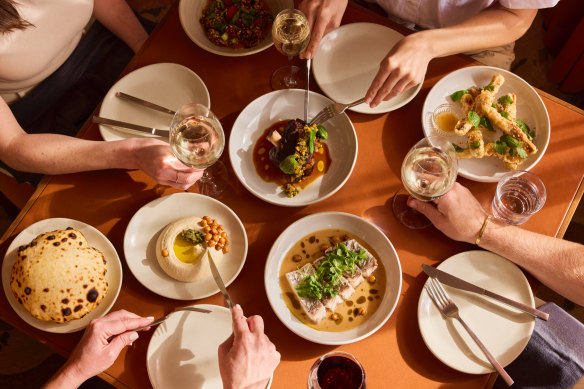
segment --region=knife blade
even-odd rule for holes
[[[429,276],[436,278],[442,283],[456,288],[487,296],[529,314],[544,320],[548,320],[549,314],[505,297],[475,285],[443,271],[425,264],[422,264],[423,271]]]
[[[207,254],[209,261],[210,268],[213,276],[213,278],[219,288],[227,303],[229,307],[230,311],[232,311],[234,304],[227,291],[223,281],[217,268],[208,249],[207,250]]]
[[[151,102],[142,99],[122,92],[116,92],[115,96],[122,99],[141,105],[146,107],[152,109],[169,114],[174,115],[176,112],[167,108]]]
[[[97,116],[93,116],[92,121],[98,124],[104,124],[113,126],[118,127],[119,131],[126,132],[133,134],[138,134],[142,135],[145,133],[161,137],[168,137],[169,131],[160,129],[143,126],[116,120]]]

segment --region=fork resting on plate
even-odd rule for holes
[[[513,380],[495,358],[488,350],[475,334],[462,319],[459,314],[459,310],[455,303],[449,296],[441,284],[437,279],[430,277],[428,282],[425,287],[426,290],[440,311],[444,316],[458,320],[478,346],[479,346],[489,361],[501,376],[507,385],[511,386],[514,382]]]

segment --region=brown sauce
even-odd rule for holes
[[[253,162],[257,173],[265,182],[273,182],[280,186],[284,185],[290,182],[289,176],[285,174],[276,166],[272,163],[269,157],[269,150],[275,147],[266,138],[272,131],[277,130],[281,134],[289,120],[283,120],[275,123],[265,130],[256,143],[253,152]],[[298,183],[294,183],[299,189],[303,189],[318,178],[327,172],[331,164],[331,159],[327,144],[324,142],[320,142],[321,147],[316,150],[314,154],[315,160],[315,167],[310,176],[306,177]],[[319,162],[322,162],[323,170],[318,170]]]
[[[359,326],[375,313],[381,304],[382,298],[385,293],[386,277],[385,270],[378,256],[366,242],[348,231],[339,229],[325,229],[307,235],[294,244],[283,260],[279,273],[280,287],[288,309],[302,322],[312,328],[323,331],[338,332],[350,330]],[[366,280],[359,285],[351,298],[337,305],[335,312],[338,316],[337,320],[333,320],[332,316],[333,312],[327,309],[326,318],[316,325],[306,316],[285,276],[286,273],[297,270],[306,264],[323,256],[319,247],[323,244],[328,244],[333,236],[342,238],[346,236],[351,239],[355,239],[378,260],[378,267],[374,273],[375,282],[371,283]],[[300,262],[295,262],[291,257],[302,252],[303,249],[308,253],[308,259],[305,254]],[[359,314],[359,308],[365,309],[365,315]]]
[[[453,113],[449,112],[442,112],[434,119],[437,125],[442,131],[449,132],[453,132],[455,127],[459,120],[457,116]]]

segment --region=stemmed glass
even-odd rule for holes
[[[225,145],[225,138],[221,124],[215,115],[206,106],[196,103],[190,103],[182,106],[175,114],[171,122],[169,139],[172,150],[175,156],[186,165],[194,168],[205,169],[202,178],[197,182],[200,193],[212,197],[217,197],[227,188],[226,167],[219,160]]]
[[[455,149],[447,138],[439,136],[430,136],[419,141],[410,149],[402,164],[401,171],[401,177],[404,187],[395,194],[392,202],[394,215],[405,226],[412,229],[418,229],[428,227],[432,223],[422,214],[407,205],[407,201],[410,196],[422,201],[432,201],[446,194],[452,187],[456,181],[458,165],[458,161]]]
[[[304,89],[306,84],[306,77],[301,68],[292,64],[293,57],[297,55],[305,49],[310,39],[310,32],[309,23],[306,17],[301,11],[294,9],[284,9],[275,18],[272,27],[272,36],[274,44],[277,50],[289,58],[289,64],[274,71],[271,78],[271,85],[273,90],[295,88]]]

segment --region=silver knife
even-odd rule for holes
[[[122,99],[127,100],[140,105],[162,112],[173,115],[175,114],[175,111],[171,110],[167,108],[148,101],[142,99],[122,92],[116,92],[115,96]]]
[[[160,129],[143,126],[125,122],[107,118],[97,116],[93,116],[92,120],[94,123],[103,124],[119,127],[120,130],[124,132],[128,132],[132,134],[140,134],[147,133],[158,136],[163,137],[168,137],[170,131]]]
[[[515,301],[490,291],[477,286],[438,269],[424,264],[422,264],[423,271],[429,276],[437,279],[444,284],[460,289],[487,296],[534,316],[544,320],[548,320],[549,314],[521,303]]]
[[[304,121],[308,123],[307,117],[308,113],[309,93],[309,81],[310,77],[311,59],[307,59],[307,70],[306,87],[305,91],[304,108]]]
[[[230,311],[232,311],[234,304],[229,295],[227,291],[223,281],[217,268],[208,249],[207,248],[207,253],[211,270],[214,280],[219,288],[225,299],[229,307]]]

